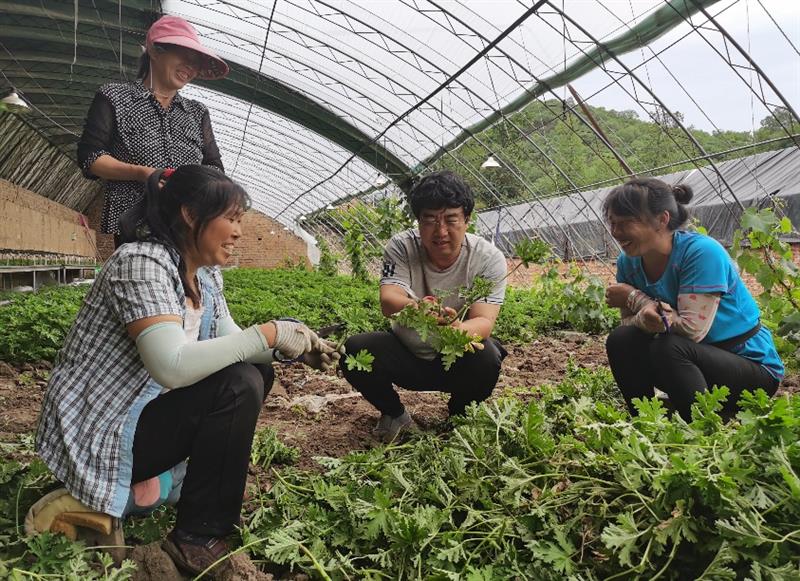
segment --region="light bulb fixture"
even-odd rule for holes
[[[0,108],[4,108],[11,112],[18,113],[27,112],[30,108],[27,102],[20,97],[15,90],[11,90],[8,94],[3,97],[0,101],[2,105]]]
[[[487,159],[481,165],[481,169],[490,168],[501,167],[500,163],[491,155],[489,155]]]
[[[327,210],[334,210],[335,208],[332,204],[328,204],[326,207]]]
[[[307,218],[303,215],[301,215],[298,217],[298,221],[305,221],[306,219]]]

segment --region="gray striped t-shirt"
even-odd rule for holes
[[[501,305],[504,300],[507,270],[505,256],[487,240],[467,232],[456,262],[445,270],[437,270],[427,259],[418,231],[411,229],[397,234],[387,244],[384,254],[381,285],[396,285],[402,287],[412,298],[419,299],[438,291],[452,291],[443,301],[444,306],[451,307],[458,311],[465,303],[457,294],[458,287],[470,286],[473,280],[479,276],[497,282],[493,293],[482,302]],[[433,348],[421,339],[416,331],[392,323],[393,331],[408,349],[418,357],[432,361],[437,354]]]

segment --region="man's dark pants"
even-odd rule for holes
[[[480,402],[488,398],[497,383],[502,362],[507,353],[501,344],[491,337],[483,341],[484,349],[469,353],[456,360],[449,371],[445,371],[440,358],[429,361],[415,357],[392,332],[374,332],[356,335],[349,338],[345,344],[347,354],[354,354],[365,348],[374,356],[371,372],[348,370],[343,357],[340,366],[346,379],[356,389],[375,407],[383,414],[398,418],[405,410],[393,385],[416,391],[440,391],[452,394],[447,407],[451,415],[463,414],[466,406],[473,402]]]

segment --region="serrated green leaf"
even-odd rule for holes
[[[349,370],[356,370],[366,372],[372,372],[372,364],[374,361],[374,356],[367,349],[361,349],[357,354],[349,354],[346,356],[345,363]]]
[[[607,548],[615,550],[615,554],[622,565],[633,567],[632,555],[639,553],[639,544],[643,536],[649,533],[649,528],[642,530],[639,529],[632,512],[626,512],[617,516],[616,520],[616,524],[611,524],[605,527],[600,537]]]

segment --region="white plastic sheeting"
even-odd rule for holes
[[[789,148],[782,150],[762,153],[717,164],[719,174],[710,167],[683,171],[659,176],[665,182],[672,185],[683,183],[692,187],[694,195],[689,205],[690,215],[714,237],[725,243],[731,243],[733,233],[739,226],[742,210],[734,201],[719,175],[731,186],[742,206],[770,207],[778,200],[779,210],[789,217],[795,225],[800,224],[800,148]],[[560,256],[573,259],[615,257],[619,250],[601,220],[603,202],[613,186],[561,197],[498,208],[478,214],[478,227],[480,234],[491,240],[507,253],[511,253],[515,242],[521,239],[537,237],[549,243]]]

